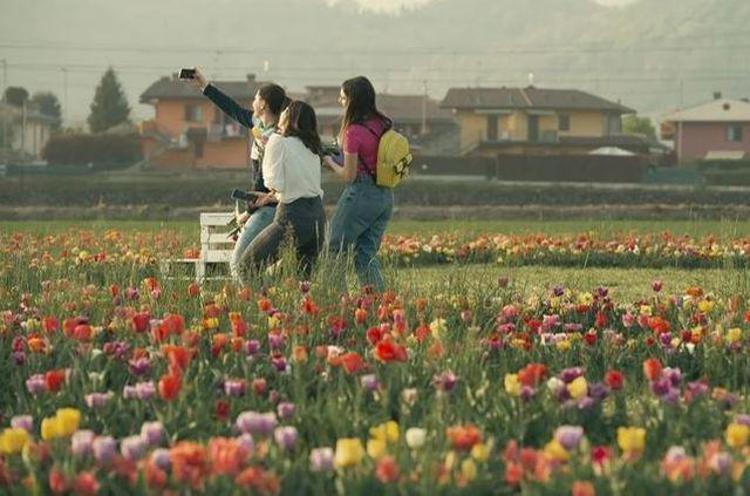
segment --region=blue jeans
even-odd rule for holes
[[[233,251],[230,261],[230,269],[232,276],[235,280],[239,280],[239,276],[240,262],[242,255],[250,244],[257,236],[263,230],[272,223],[276,212],[276,205],[262,207],[257,210],[250,216],[240,234]]]
[[[393,203],[393,189],[376,186],[371,176],[359,175],[353,183],[347,185],[340,198],[330,227],[329,250],[334,253],[346,252],[349,248],[354,248],[354,262],[361,284],[372,285],[381,292],[385,286],[382,276],[380,262],[377,256],[387,225],[392,215]]]

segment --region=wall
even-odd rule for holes
[[[743,126],[743,142],[732,142],[727,140],[727,128],[730,123],[678,123],[678,132],[675,145],[680,163],[689,163],[704,158],[709,151],[744,151],[750,155],[750,122],[745,122]]]

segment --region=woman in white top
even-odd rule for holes
[[[278,133],[270,137],[266,146],[262,169],[265,185],[278,202],[274,221],[256,236],[242,255],[240,277],[244,285],[249,285],[253,271],[258,269],[260,265],[272,263],[278,259],[281,246],[286,236],[291,232],[294,242],[300,267],[307,278],[324,242],[325,216],[322,203],[321,174],[321,142],[317,130],[317,119],[312,107],[302,101],[292,101],[279,118]]]

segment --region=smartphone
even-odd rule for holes
[[[246,191],[238,189],[234,189],[231,194],[231,198],[236,200],[247,201],[255,201],[258,197],[263,196],[263,193],[252,191]]]
[[[194,79],[195,77],[196,69],[194,68],[182,68],[179,73],[179,79]]]

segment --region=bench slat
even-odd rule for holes
[[[233,239],[228,237],[228,231],[226,232],[201,232],[201,244],[204,245],[208,244],[210,248],[212,245],[225,245],[229,244],[234,245],[235,243]]]
[[[232,250],[211,250],[206,253],[206,258],[203,260],[207,263],[228,263],[231,259],[232,254]]]
[[[235,214],[231,212],[227,213],[224,212],[220,213],[200,213],[200,226],[225,226],[229,222],[230,222],[234,215]]]

